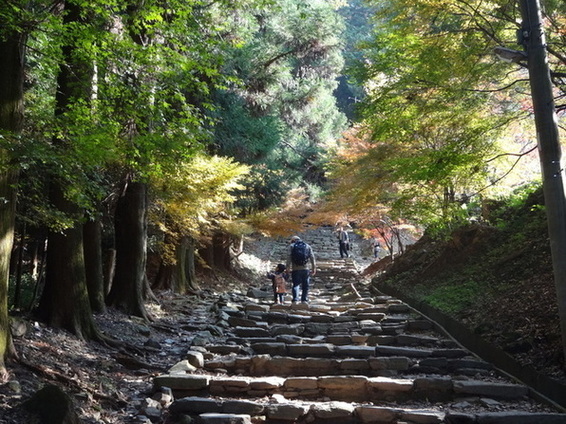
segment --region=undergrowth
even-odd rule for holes
[[[451,240],[445,241],[427,242],[424,247],[418,243],[412,248],[419,253],[409,251],[399,259],[387,274],[377,280],[377,285],[385,285],[405,293],[412,299],[422,301],[451,316],[466,315],[468,310],[480,308],[482,304],[508,290],[513,284],[514,280],[547,265],[540,263],[540,251],[548,248],[542,191],[529,186],[518,191],[508,198],[496,202],[497,208],[490,211],[490,223],[476,224],[478,236],[473,236],[474,246],[461,243],[463,233],[472,231],[469,225],[454,232]],[[410,264],[418,257],[418,263]]]

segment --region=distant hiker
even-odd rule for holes
[[[267,276],[272,280],[272,284],[274,295],[274,304],[284,304],[284,300],[287,290],[287,285],[288,273],[285,272],[286,268],[285,264],[278,264],[276,267],[274,272],[269,272]]]
[[[377,260],[379,256],[379,254],[381,247],[379,242],[376,237],[374,239],[372,243],[372,244],[374,259]]]
[[[299,292],[301,289],[301,303],[308,303],[308,295],[310,283],[310,277],[316,275],[316,262],[314,254],[311,247],[297,236],[293,236],[290,240],[290,244],[288,249],[287,262],[287,270],[291,269],[292,289],[292,301],[297,303],[299,296]],[[310,271],[309,269],[310,262]]]
[[[339,248],[340,256],[341,258],[348,257],[349,257],[349,237],[347,231],[342,227],[340,227],[337,236],[339,243]]]

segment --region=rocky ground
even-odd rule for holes
[[[206,287],[198,298],[173,295],[167,292],[155,294],[160,302],[146,304],[152,318],[149,323],[112,309],[95,317],[96,322],[104,335],[122,343],[120,348],[107,346],[99,343],[82,341],[65,331],[48,327],[33,321],[26,322],[28,328],[26,334],[14,340],[20,360],[9,364],[10,381],[0,387],[0,424],[31,424],[35,422],[34,414],[30,414],[23,405],[38,390],[46,384],[56,384],[72,397],[75,408],[82,423],[126,423],[138,414],[146,397],[152,395],[152,380],[154,376],[164,372],[183,357],[189,340],[193,335],[195,328],[201,328],[210,318],[207,299],[215,299],[221,291],[234,290],[235,286],[244,284],[241,280],[226,276],[218,276],[202,284]]]

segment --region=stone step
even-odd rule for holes
[[[239,327],[239,334],[230,330],[230,335],[226,334],[226,344],[233,344],[250,346],[259,343],[281,343],[296,344],[329,343],[337,346],[350,345],[377,346],[413,347],[417,346],[434,348],[438,350],[456,349],[457,345],[450,339],[440,339],[428,336],[399,334],[388,335],[382,326],[370,325],[345,331],[336,329],[317,334],[314,330],[323,328],[312,323],[294,325],[282,324],[274,324],[268,329],[260,328],[258,332],[256,327]]]
[[[324,358],[320,356],[291,357],[284,355],[262,354],[246,356],[232,355],[218,356],[204,361],[204,369],[214,372],[222,370],[230,375],[239,374],[258,376],[276,375],[285,377],[292,376],[338,375],[394,376],[401,373],[408,374],[430,374],[460,376],[489,376],[493,370],[492,365],[483,361],[468,357],[455,358],[437,357],[423,359],[405,356],[385,356],[365,355],[365,351],[353,352],[349,349]],[[277,347],[273,346],[270,350],[275,351]]]
[[[493,412],[485,411],[473,414],[450,411],[446,412],[435,409],[414,409],[398,407],[388,407],[340,402],[326,402],[290,403],[283,397],[274,396],[267,401],[263,399],[247,400],[215,399],[195,396],[177,399],[168,410],[174,415],[186,415],[200,418],[201,423],[227,424],[248,424],[260,422],[279,420],[279,422],[338,423],[375,423],[390,424],[403,422],[429,424],[482,424],[556,424],[563,423],[563,416],[559,414],[514,412]],[[261,417],[265,417],[263,421],[258,421]],[[481,407],[481,402],[476,403]]]
[[[282,305],[269,303],[248,303],[243,308],[244,313],[253,313],[257,319],[258,315],[263,321],[269,321],[269,313],[276,314],[276,318],[281,318],[281,314],[290,314],[299,313],[304,316],[318,316],[322,313],[329,313],[335,316],[351,316],[355,317],[361,314],[378,314],[382,319],[387,315],[403,315],[403,317],[408,319],[410,313],[412,312],[408,306],[402,303],[393,303],[377,305],[367,302],[339,302],[327,301],[323,302],[318,299],[314,299],[307,304],[286,302]],[[231,316],[243,316],[242,311],[232,311],[224,309],[221,311]],[[274,293],[269,292],[271,299]]]
[[[361,254],[361,242],[352,242],[352,258],[339,259],[336,241],[331,227],[300,235],[314,248],[317,259],[317,274],[312,280],[309,304],[292,304],[274,305],[271,284],[266,280],[257,287],[250,287],[246,296],[234,293],[223,295],[210,310],[216,314],[216,324],[204,329],[195,322],[196,335],[185,360],[172,367],[168,374],[154,378],[155,389],[171,388],[177,400],[169,408],[170,415],[189,416],[172,422],[259,424],[306,424],[402,424],[566,424],[566,415],[531,398],[529,388],[501,376],[490,364],[480,360],[438,331],[434,324],[397,299],[376,294],[367,282],[361,281],[355,258]],[[285,262],[286,239],[278,246],[274,246],[270,261]],[[199,338],[198,333],[211,331],[210,337]]]
[[[466,379],[456,379],[449,376],[402,378],[393,378],[381,376],[373,377],[358,375],[273,377],[275,376],[257,377],[239,377],[184,374],[166,374],[154,378],[155,389],[166,387],[172,390],[176,398],[183,396],[237,396],[241,398],[254,398],[277,395],[281,395],[288,399],[327,399],[348,402],[377,402],[381,401],[400,402],[415,400],[426,400],[436,402],[443,402],[474,397],[483,397],[498,400],[523,400],[528,396],[529,388],[523,385],[503,382]],[[313,361],[311,366],[319,362]]]
[[[453,348],[457,345],[453,340],[439,337],[427,331],[407,333],[409,327],[408,323],[378,322],[371,320],[332,322],[305,320],[300,315],[290,322],[288,318],[279,320],[271,319],[270,322],[256,320],[255,326],[239,326],[227,328],[224,332],[227,343],[238,344],[250,344],[260,342],[280,342],[279,336],[295,336],[296,340],[291,343],[308,343],[309,339],[327,342],[337,345],[352,344],[374,346],[378,345],[408,347],[415,346],[434,348]],[[233,322],[247,324],[249,320],[234,319]]]

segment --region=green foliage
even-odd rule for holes
[[[541,182],[532,182],[519,187],[509,195],[498,199],[489,216],[489,220],[492,224],[505,231],[516,232],[516,228],[521,228],[523,233],[530,236],[532,231],[536,231],[546,219]],[[516,237],[521,237],[519,232]]]
[[[249,215],[255,212],[266,210],[275,205],[280,205],[285,198],[288,192],[293,188],[295,180],[289,180],[289,173],[279,167],[272,169],[265,165],[257,164],[251,168],[251,172],[241,181],[243,188],[237,191],[237,199],[235,206],[245,215]]]
[[[448,239],[440,241],[426,236],[416,244],[411,252],[398,258],[397,265],[400,272],[393,272],[381,279],[380,283],[390,286],[412,298],[426,303],[450,315],[468,318],[470,311],[481,311],[483,307],[503,293],[508,293],[516,288],[518,281],[526,280],[531,285],[533,277],[541,274],[548,278],[552,275],[552,271],[545,213],[538,208],[542,199],[542,190],[540,186],[533,191],[534,186],[520,188],[515,195],[509,197],[509,202],[499,201],[495,203],[489,203],[490,212],[501,225],[490,227],[488,223],[457,228]]]
[[[210,138],[210,121],[205,112],[211,108],[210,94],[214,87],[225,84],[225,78],[220,72],[225,51],[232,43],[221,36],[225,28],[224,23],[240,3],[221,1],[211,5],[198,0],[168,2],[167,6],[151,1],[131,7],[121,2],[102,0],[93,2],[80,2],[81,18],[65,25],[61,15],[45,13],[31,4],[21,8],[3,9],[0,13],[15,26],[30,30],[29,42],[27,104],[27,124],[25,136],[17,140],[7,137],[2,140],[5,147],[14,151],[14,159],[24,171],[21,184],[20,209],[23,218],[59,230],[74,224],[79,217],[65,216],[52,208],[46,200],[48,176],[62,183],[66,197],[90,213],[94,213],[117,179],[129,172],[146,181],[158,180],[171,173],[179,163],[187,163]],[[92,80],[84,79],[79,84],[92,94],[83,100],[70,98],[67,109],[55,114],[56,80],[59,70],[68,66],[61,51],[64,45],[72,46],[71,57],[78,62],[92,65]]]
[[[356,77],[366,82],[367,95],[361,110],[364,120],[358,135],[372,145],[364,147],[364,153],[344,161],[338,160],[333,163],[335,177],[362,182],[360,186],[352,187],[353,204],[366,208],[371,202],[386,205],[392,218],[410,220],[437,234],[446,234],[470,218],[469,199],[481,192],[507,170],[503,161],[493,159],[500,156],[502,135],[508,124],[522,112],[509,106],[512,100],[498,91],[500,81],[504,81],[508,72],[507,66],[497,61],[491,51],[497,43],[514,35],[515,26],[508,21],[506,11],[497,4],[477,2],[467,3],[447,1],[402,1],[369,2],[375,9],[373,38],[364,43],[364,60],[356,70]]]
[[[242,188],[239,181],[248,173],[248,167],[237,163],[231,159],[215,156],[208,156],[199,154],[187,161],[178,163],[176,167],[169,170],[152,179],[151,184],[153,194],[156,199],[150,213],[153,221],[168,236],[167,243],[162,248],[167,260],[174,262],[174,250],[179,240],[183,237],[189,236],[197,240],[203,237],[210,228],[219,228],[218,220],[228,219],[228,214],[231,204],[236,200],[235,193]]]
[[[467,280],[456,284],[437,287],[424,297],[425,301],[439,310],[452,314],[456,314],[463,311],[471,306],[484,293],[485,287],[474,280]]]
[[[322,161],[327,147],[346,126],[345,116],[338,111],[333,93],[337,85],[336,79],[343,65],[339,35],[344,25],[331,2],[286,0],[267,8],[258,7],[235,16],[230,27],[238,23],[237,41],[226,66],[227,72],[238,78],[239,84],[228,84],[227,89],[217,93],[221,107],[215,112],[215,152],[231,155],[251,165],[263,164],[249,183],[249,190],[259,196],[254,207],[265,208],[278,203],[281,193],[305,180],[319,185],[322,180]],[[281,190],[272,190],[279,179],[287,183]],[[241,202],[251,207],[251,195]],[[262,180],[267,186],[260,187]]]

